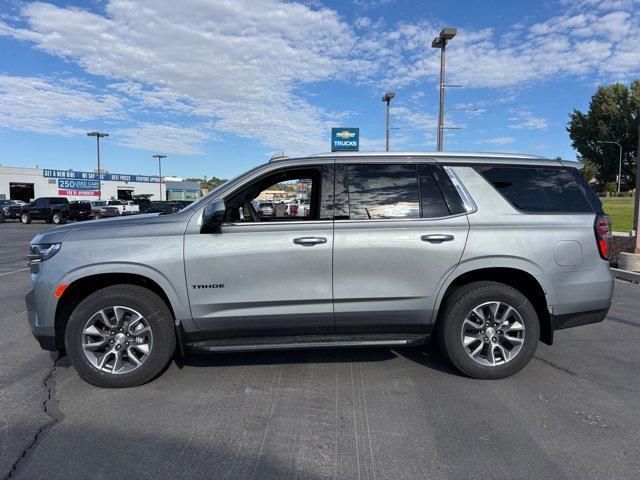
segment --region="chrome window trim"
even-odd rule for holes
[[[457,175],[451,166],[446,165],[442,167],[449,177],[461,199],[467,215],[468,214],[477,211],[477,206],[469,193],[466,188]]]

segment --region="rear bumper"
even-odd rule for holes
[[[553,330],[558,330],[580,326],[602,322],[605,318],[610,308],[565,314],[557,315],[551,315],[551,322]]]

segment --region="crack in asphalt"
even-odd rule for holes
[[[49,418],[36,432],[29,444],[24,447],[20,454],[13,463],[8,473],[1,480],[7,480],[13,477],[21,466],[27,461],[32,450],[41,442],[48,430],[64,418],[63,414],[58,409],[58,401],[56,398],[56,385],[54,375],[60,358],[56,357],[51,367],[50,367],[42,381],[45,395],[41,405],[44,412]]]
[[[638,390],[628,388],[623,386],[603,383],[597,381],[588,377],[583,376],[575,372],[557,364],[548,360],[542,358],[538,356],[534,356],[534,358],[559,371],[569,375],[598,385],[607,388],[613,388],[633,393],[638,393]]]

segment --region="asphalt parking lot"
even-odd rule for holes
[[[173,363],[158,380],[136,389],[106,390],[83,383],[64,358],[55,364],[50,354],[41,350],[28,329],[23,299],[30,287],[25,248],[34,233],[50,226],[38,221],[28,226],[10,222],[0,224],[0,478],[39,479],[86,478],[369,479],[536,478],[599,479],[640,478],[640,318],[640,286],[616,281],[615,302],[605,323],[557,332],[555,346],[540,345],[531,364],[516,376],[501,381],[479,381],[462,377],[444,362],[434,348],[329,350],[193,356],[183,364]]]

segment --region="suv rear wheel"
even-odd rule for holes
[[[163,300],[156,294],[145,288],[133,285],[114,285],[93,293],[80,302],[70,316],[65,333],[65,347],[73,364],[83,380],[100,387],[132,387],[142,385],[157,376],[167,365],[174,351],[176,341],[172,314]]]
[[[60,213],[54,213],[51,218],[52,223],[57,225],[60,224],[64,223],[64,219]]]
[[[451,362],[463,373],[473,378],[490,379],[504,378],[514,374],[520,370],[528,363],[535,352],[540,332],[539,321],[534,307],[521,292],[505,284],[487,281],[471,283],[456,290],[445,303],[436,335],[440,348]]]
[[[22,213],[20,219],[22,224],[30,224],[32,220],[30,214],[28,213]]]

